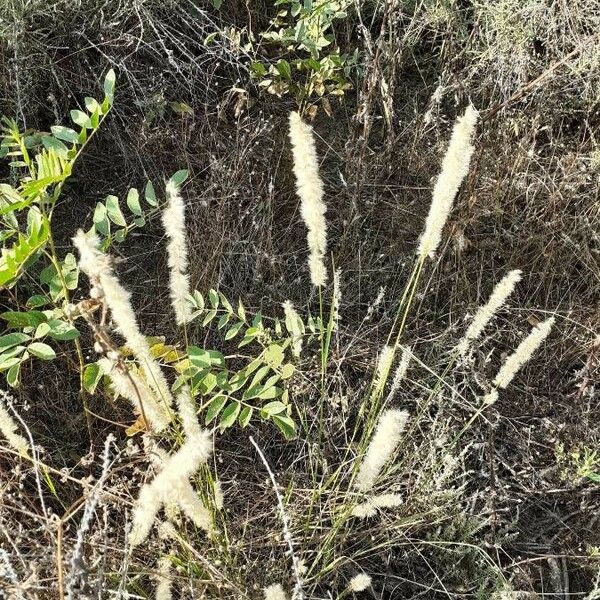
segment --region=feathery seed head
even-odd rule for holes
[[[130,293],[123,287],[113,271],[109,257],[98,250],[98,237],[84,234],[80,229],[72,240],[80,253],[80,267],[103,293],[105,302],[109,309],[117,330],[123,337],[142,367],[149,385],[160,400],[171,406],[172,398],[168,384],[158,364],[152,356],[147,340],[140,330],[134,310],[132,306]]]
[[[284,591],[282,586],[279,584],[273,584],[264,588],[264,600],[287,600],[287,597]]]
[[[389,409],[381,413],[376,430],[363,459],[358,473],[354,482],[356,489],[365,493],[372,489],[383,467],[392,456],[401,438],[402,433],[407,423],[409,416],[408,412],[394,409]]]
[[[391,367],[395,353],[393,347],[385,345],[381,350],[377,362],[375,380],[374,391],[380,391],[385,386]]]
[[[134,548],[145,540],[149,534],[161,506],[166,506],[167,514],[175,508],[183,513],[198,527],[210,533],[213,529],[211,515],[191,485],[189,479],[198,469],[201,463],[207,460],[212,450],[210,435],[199,426],[192,401],[188,391],[185,387],[178,397],[179,412],[184,431],[187,437],[185,442],[175,454],[161,459],[162,469],[154,479],[143,486],[133,511],[132,528],[129,538],[130,546]]]
[[[499,309],[505,304],[508,298],[513,292],[516,285],[521,279],[521,270],[513,270],[503,277],[501,281],[496,285],[487,303],[479,308],[464,336],[457,346],[456,349],[459,355],[463,355],[466,353],[473,341],[477,339],[494,316]]]
[[[224,506],[224,496],[222,488],[222,484],[220,480],[216,480],[214,486],[214,498],[215,506],[218,510],[222,510]]]
[[[527,337],[521,342],[513,353],[506,360],[499,371],[494,380],[494,385],[498,388],[506,388],[510,383],[518,371],[531,357],[543,342],[549,334],[555,321],[554,317],[550,317],[533,328]]]
[[[167,204],[162,215],[162,221],[168,240],[167,246],[168,264],[170,271],[170,294],[171,302],[175,312],[177,325],[181,325],[191,320],[192,310],[187,298],[190,292],[189,277],[186,272],[188,268],[188,252],[186,238],[185,213],[185,205],[180,193],[179,188],[173,181],[169,180],[166,185]]]
[[[158,562],[158,572],[156,576],[157,582],[156,592],[155,596],[156,600],[172,600],[173,597],[171,589],[172,583],[172,570],[170,557],[167,555],[161,557]]]
[[[498,392],[496,389],[492,389],[490,392],[485,395],[483,399],[483,403],[489,405],[494,404],[498,399]]]
[[[319,173],[319,167],[312,127],[302,121],[300,115],[296,112],[291,112],[289,122],[289,134],[292,146],[293,158],[293,168],[296,180],[297,193],[301,201],[301,215],[307,228],[307,241],[309,249],[309,268],[312,285],[321,286],[327,282],[327,273],[324,261],[327,243],[327,225],[325,217],[326,208],[323,198],[324,194],[322,182]]]
[[[382,494],[374,497],[370,501],[378,508],[394,508],[400,506],[403,502],[403,497],[399,494],[390,493],[386,494]]]
[[[300,356],[303,344],[304,325],[300,317],[294,307],[291,301],[286,300],[282,305],[284,311],[285,321],[285,325],[292,338],[292,354],[297,358]]]
[[[353,577],[350,581],[347,588],[353,592],[360,592],[366,590],[371,584],[371,577],[364,573],[359,573]]]
[[[424,232],[421,237],[417,253],[422,259],[429,255],[432,259],[441,241],[442,231],[451,210],[455,197],[464,178],[467,174],[474,149],[471,140],[477,121],[478,113],[473,106],[469,104],[463,116],[458,118],[454,127],[449,145],[442,163],[442,168],[434,187],[432,201],[426,223]]]
[[[410,361],[412,354],[410,348],[406,347],[403,347],[400,361],[397,366],[393,377],[392,383],[388,397],[391,399],[399,388],[400,384],[405,377],[409,367]]]
[[[4,405],[4,402],[8,402],[12,399],[10,395],[4,391],[0,389],[0,431],[8,443],[9,446],[18,452],[23,455],[27,455],[29,448],[29,444],[25,438],[17,433],[17,424]]]
[[[113,387],[116,393],[130,401],[139,413],[145,416],[149,425],[157,432],[163,431],[171,421],[170,411],[166,403],[157,397],[144,380],[134,372],[123,367],[106,357],[100,359],[98,363],[103,373],[109,376]]]
[[[98,275],[98,270],[107,267],[107,258],[99,249],[100,241],[96,234],[87,234],[80,228],[72,240],[80,255],[79,264],[80,269],[93,281]]]
[[[368,500],[355,506],[352,511],[352,515],[356,517],[361,519],[370,518],[377,514],[376,506],[369,500]]]
[[[362,503],[355,506],[352,512],[353,516],[363,519],[375,516],[378,508],[394,508],[400,506],[403,502],[402,496],[399,494],[388,493],[375,496],[368,499]]]

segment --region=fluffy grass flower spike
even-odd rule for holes
[[[391,386],[387,397],[390,401],[397,391],[405,377],[409,367],[412,354],[410,348],[406,347],[403,347],[400,360],[394,372]]]
[[[130,401],[137,411],[145,417],[152,429],[159,432],[164,430],[171,421],[171,416],[163,403],[157,401],[155,395],[143,379],[130,369],[120,362],[115,362],[105,356],[98,361],[103,373],[110,377],[115,392]]]
[[[505,361],[494,380],[494,385],[498,388],[506,388],[510,383],[518,371],[531,357],[540,346],[549,334],[555,321],[554,316],[538,324],[518,346],[514,352]]]
[[[424,230],[419,243],[417,254],[423,259],[428,256],[432,259],[441,241],[442,231],[453,205],[454,200],[461,184],[469,169],[470,162],[474,149],[471,141],[478,118],[478,113],[473,106],[469,105],[462,117],[458,118],[453,130],[450,142],[442,163],[442,168],[434,187],[432,201]]]
[[[283,588],[280,584],[273,584],[264,588],[264,600],[287,600],[287,596]]]
[[[296,112],[292,112],[289,121],[289,134],[292,146],[293,156],[293,168],[296,180],[297,193],[301,201],[301,215],[308,230],[307,239],[309,250],[309,267],[312,285],[323,286],[327,280],[327,273],[324,260],[327,244],[327,225],[325,217],[326,208],[323,198],[324,194],[322,182],[319,173],[318,160],[312,127],[302,121],[300,115]]]
[[[171,559],[169,555],[165,555],[160,558],[158,564],[158,571],[156,575],[157,584],[155,596],[156,600],[173,600],[172,589],[171,591],[173,577],[172,572]]]
[[[457,346],[456,349],[460,356],[466,353],[473,341],[477,339],[496,313],[506,302],[508,298],[513,292],[516,285],[521,279],[521,270],[513,270],[503,277],[500,282],[496,285],[487,303],[478,309],[471,323],[464,336]]]
[[[388,462],[395,450],[401,438],[402,433],[407,423],[409,416],[408,412],[394,409],[388,409],[381,414],[377,427],[360,467],[354,483],[356,489],[365,493],[372,489],[384,465]]]
[[[164,404],[166,410],[172,405],[172,398],[168,384],[158,364],[152,356],[147,340],[140,330],[135,313],[131,304],[131,297],[129,292],[125,290],[114,273],[109,256],[99,251],[99,239],[94,235],[87,235],[81,229],[72,240],[80,253],[80,268],[87,274],[95,289],[100,289],[118,331],[123,337],[144,370],[149,385],[155,393],[158,401]]]
[[[384,508],[394,508],[400,506],[403,502],[403,497],[399,494],[388,493],[375,496],[354,507],[352,511],[352,515],[362,519],[371,517],[377,515],[377,509]]]
[[[17,433],[17,425],[13,418],[5,407],[2,399],[8,401],[10,397],[6,392],[0,390],[0,431],[8,443],[9,446],[18,452],[26,456],[29,448],[29,444],[26,439]]]
[[[161,506],[176,507],[188,517],[198,527],[208,532],[213,531],[210,514],[191,485],[189,480],[210,455],[212,448],[209,434],[201,428],[198,423],[193,405],[187,389],[183,389],[178,396],[179,413],[186,438],[185,442],[175,454],[163,458],[161,471],[152,481],[143,486],[133,512],[133,523],[130,535],[130,544],[133,549],[146,539]]]
[[[359,573],[353,577],[350,581],[348,585],[348,589],[353,592],[360,592],[366,590],[370,586],[372,581],[370,576],[364,573]]]
[[[395,352],[393,347],[385,345],[381,350],[377,361],[375,377],[372,396],[375,396],[383,391],[393,362]]]
[[[301,353],[303,344],[304,326],[300,317],[291,301],[287,300],[281,305],[284,311],[286,328],[292,337],[292,353],[294,357],[299,358]]]
[[[187,299],[190,292],[188,269],[188,252],[186,238],[185,215],[185,205],[178,186],[170,179],[166,185],[167,205],[162,214],[162,221],[168,240],[167,249],[170,274],[170,298],[176,317],[177,324],[182,325],[190,320],[192,313],[191,307]]]

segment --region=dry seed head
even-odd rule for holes
[[[209,533],[213,531],[212,519],[210,512],[206,507],[194,489],[187,480],[177,485],[176,502],[173,500],[173,505],[179,509],[186,516],[193,522],[195,526]]]
[[[3,400],[6,402],[10,401],[11,397],[4,391],[0,389],[0,431],[7,441],[9,446],[24,456],[28,454],[29,444],[26,439],[17,433],[17,425],[13,418],[5,407]]]
[[[200,428],[188,390],[184,388],[178,396],[179,412],[186,437],[185,442],[177,452],[164,460],[159,474],[150,482],[143,486],[133,511],[133,523],[130,535],[130,544],[133,549],[147,538],[158,512],[163,505],[180,510],[198,526],[208,532],[212,532],[212,523],[210,514],[190,484],[189,479],[198,469],[201,463],[207,461],[212,449],[209,433]]]
[[[374,517],[377,513],[376,508],[370,500],[368,500],[355,506],[352,511],[352,516],[362,519]]]
[[[403,502],[402,496],[399,494],[388,493],[390,494],[383,494],[372,497],[354,507],[352,511],[353,516],[363,519],[375,516],[378,508],[394,508],[400,506]]]
[[[489,392],[489,393],[485,395],[483,399],[483,403],[489,405],[494,404],[498,399],[498,392],[495,388]]]
[[[340,283],[341,273],[341,269],[337,268],[334,272],[333,281],[333,293],[331,310],[332,314],[333,330],[337,331],[339,325],[340,317],[339,311],[341,302],[341,290]]]
[[[388,397],[391,399],[398,389],[401,383],[405,377],[409,367],[410,361],[412,354],[411,349],[407,347],[403,347],[400,361],[397,366],[393,377],[392,383]]]
[[[130,369],[126,371],[109,358],[101,358],[98,362],[103,373],[109,377],[116,393],[130,401],[139,413],[144,415],[152,429],[158,432],[163,431],[171,421],[170,411],[164,402],[157,400],[155,395],[143,379]]]
[[[394,357],[394,348],[390,346],[384,346],[380,352],[377,363],[374,390],[379,391],[384,387],[388,377]]]
[[[393,454],[401,438],[402,433],[407,423],[409,416],[408,412],[394,409],[388,409],[381,414],[377,427],[363,460],[353,486],[360,491],[365,492],[371,491],[383,467],[389,460]]]
[[[159,399],[170,407],[172,403],[172,398],[168,384],[158,364],[152,356],[147,340],[140,330],[137,321],[131,302],[130,293],[124,289],[115,275],[110,262],[110,258],[99,250],[99,241],[96,235],[87,235],[80,229],[72,239],[80,254],[79,266],[88,276],[95,286],[101,288],[106,303],[110,311],[117,330],[123,337],[143,369],[148,383]]]
[[[371,501],[375,507],[380,508],[394,508],[400,506],[403,502],[402,496],[399,494],[387,493],[389,494],[383,494],[373,497]]]
[[[364,573],[359,573],[353,577],[350,581],[347,588],[353,592],[360,592],[366,590],[371,584],[371,577]]]
[[[302,121],[300,115],[296,112],[291,112],[289,122],[289,134],[292,146],[293,158],[293,168],[296,180],[297,193],[301,201],[301,215],[308,230],[307,239],[309,250],[309,267],[312,283],[316,286],[323,286],[327,280],[327,273],[324,260],[327,244],[327,225],[325,217],[326,207],[323,199],[324,195],[323,186],[319,173],[318,160],[312,127]]]
[[[167,555],[161,557],[158,562],[158,572],[156,576],[157,584],[155,596],[156,600],[172,600],[173,597],[171,589],[172,585],[172,569],[170,557]]]
[[[190,320],[192,313],[191,307],[187,299],[190,292],[189,277],[187,273],[188,265],[188,252],[186,238],[185,215],[185,205],[177,185],[170,180],[166,184],[167,205],[162,214],[162,221],[168,240],[167,248],[168,258],[168,264],[170,271],[170,294],[171,302],[175,312],[177,325],[182,325]]]
[[[508,357],[496,376],[493,383],[498,388],[506,388],[510,383],[518,371],[531,357],[543,342],[549,334],[555,321],[554,316],[538,324],[518,346],[514,352]]]
[[[286,328],[291,335],[292,339],[292,353],[296,358],[300,357],[303,343],[303,324],[301,319],[290,300],[286,300],[282,305],[284,312]]]
[[[222,484],[220,480],[216,480],[214,486],[214,498],[215,506],[218,510],[222,510],[224,506],[224,496],[222,488]]]
[[[264,600],[287,600],[287,597],[281,585],[279,584],[273,584],[264,588]]]
[[[458,118],[454,126],[450,142],[442,163],[442,168],[434,187],[432,200],[424,231],[420,239],[417,254],[422,258],[428,256],[432,259],[441,241],[442,231],[453,205],[454,200],[461,184],[469,169],[470,162],[474,149],[471,141],[478,118],[478,113],[473,106],[469,104],[463,116]]]
[[[466,353],[473,341],[477,339],[494,316],[497,311],[505,304],[508,298],[513,292],[516,285],[521,279],[521,270],[513,270],[508,273],[495,287],[487,303],[478,309],[467,331],[462,339],[456,347],[457,352],[462,356]]]

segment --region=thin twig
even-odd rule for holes
[[[282,521],[284,538],[289,547],[289,551],[292,561],[292,567],[296,583],[292,595],[292,600],[303,600],[304,596],[302,587],[303,580],[299,570],[299,561],[294,550],[293,541],[281,494],[280,495],[274,475],[264,455],[252,436],[249,436],[249,440],[255,448],[265,467],[268,473],[277,498],[279,514]]]

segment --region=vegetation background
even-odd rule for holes
[[[461,461],[461,501],[417,535],[407,529],[399,547],[390,547],[386,561],[370,565],[382,582],[376,594],[383,598],[486,598],[490,593],[481,576],[481,552],[519,590],[545,598],[596,598],[600,540],[598,428],[600,409],[597,396],[600,271],[599,136],[600,114],[600,7],[597,0],[369,0],[349,6],[347,16],[332,23],[333,45],[349,55],[358,50],[358,68],[349,71],[346,93],[314,95],[314,126],[326,189],[329,248],[342,273],[341,324],[332,360],[344,365],[336,372],[338,400],[352,403],[385,340],[408,276],[451,125],[470,100],[481,112],[475,155],[445,234],[443,248],[427,271],[407,328],[407,344],[431,366],[463,331],[466,318],[507,271],[520,268],[525,274],[510,307],[497,322],[494,360],[484,344],[464,374],[492,373],[498,357],[511,351],[520,333],[552,312],[558,317],[555,332],[510,390],[468,432]],[[114,67],[118,80],[114,109],[82,157],[56,211],[59,251],[70,252],[73,230],[90,221],[97,201],[183,168],[191,172],[186,188],[193,287],[202,290],[218,286],[228,298],[242,297],[253,310],[276,311],[285,299],[306,306],[308,282],[287,130],[288,112],[297,108],[297,97],[284,89],[270,89],[251,73],[253,61],[270,65],[302,53],[260,41],[281,8],[266,0],[224,0],[222,5],[194,0],[4,0],[0,6],[0,113],[15,117],[21,125],[43,130],[68,121],[69,110],[100,88],[107,68]],[[95,420],[95,440],[88,439],[76,372],[69,371],[67,357],[39,367],[17,393],[36,441],[74,478],[87,475],[79,460],[92,446],[99,450],[112,425],[101,419]],[[168,336],[173,334],[162,228],[156,218],[121,246],[118,269],[148,330]],[[272,492],[244,434],[234,431],[219,438],[217,456],[235,515],[253,514],[252,521],[274,520]],[[254,433],[278,477],[302,444],[292,446],[265,424]],[[266,585],[259,559],[268,559],[271,575],[284,572],[267,540],[256,534],[246,568],[256,570],[257,589]],[[458,400],[444,407],[447,422],[466,420],[469,409]],[[385,294],[366,327],[360,322],[383,286]],[[0,456],[2,479],[15,477],[9,457]],[[13,532],[16,515],[3,516],[0,532]],[[91,410],[106,416],[105,399],[93,398]],[[63,493],[75,503],[80,490],[65,483]],[[457,545],[450,551],[440,548],[439,541]],[[41,559],[32,542],[32,564]],[[404,402],[417,404],[419,390]],[[110,420],[122,422],[116,406]],[[151,597],[142,585],[136,597]],[[418,369],[408,376],[418,383]]]

